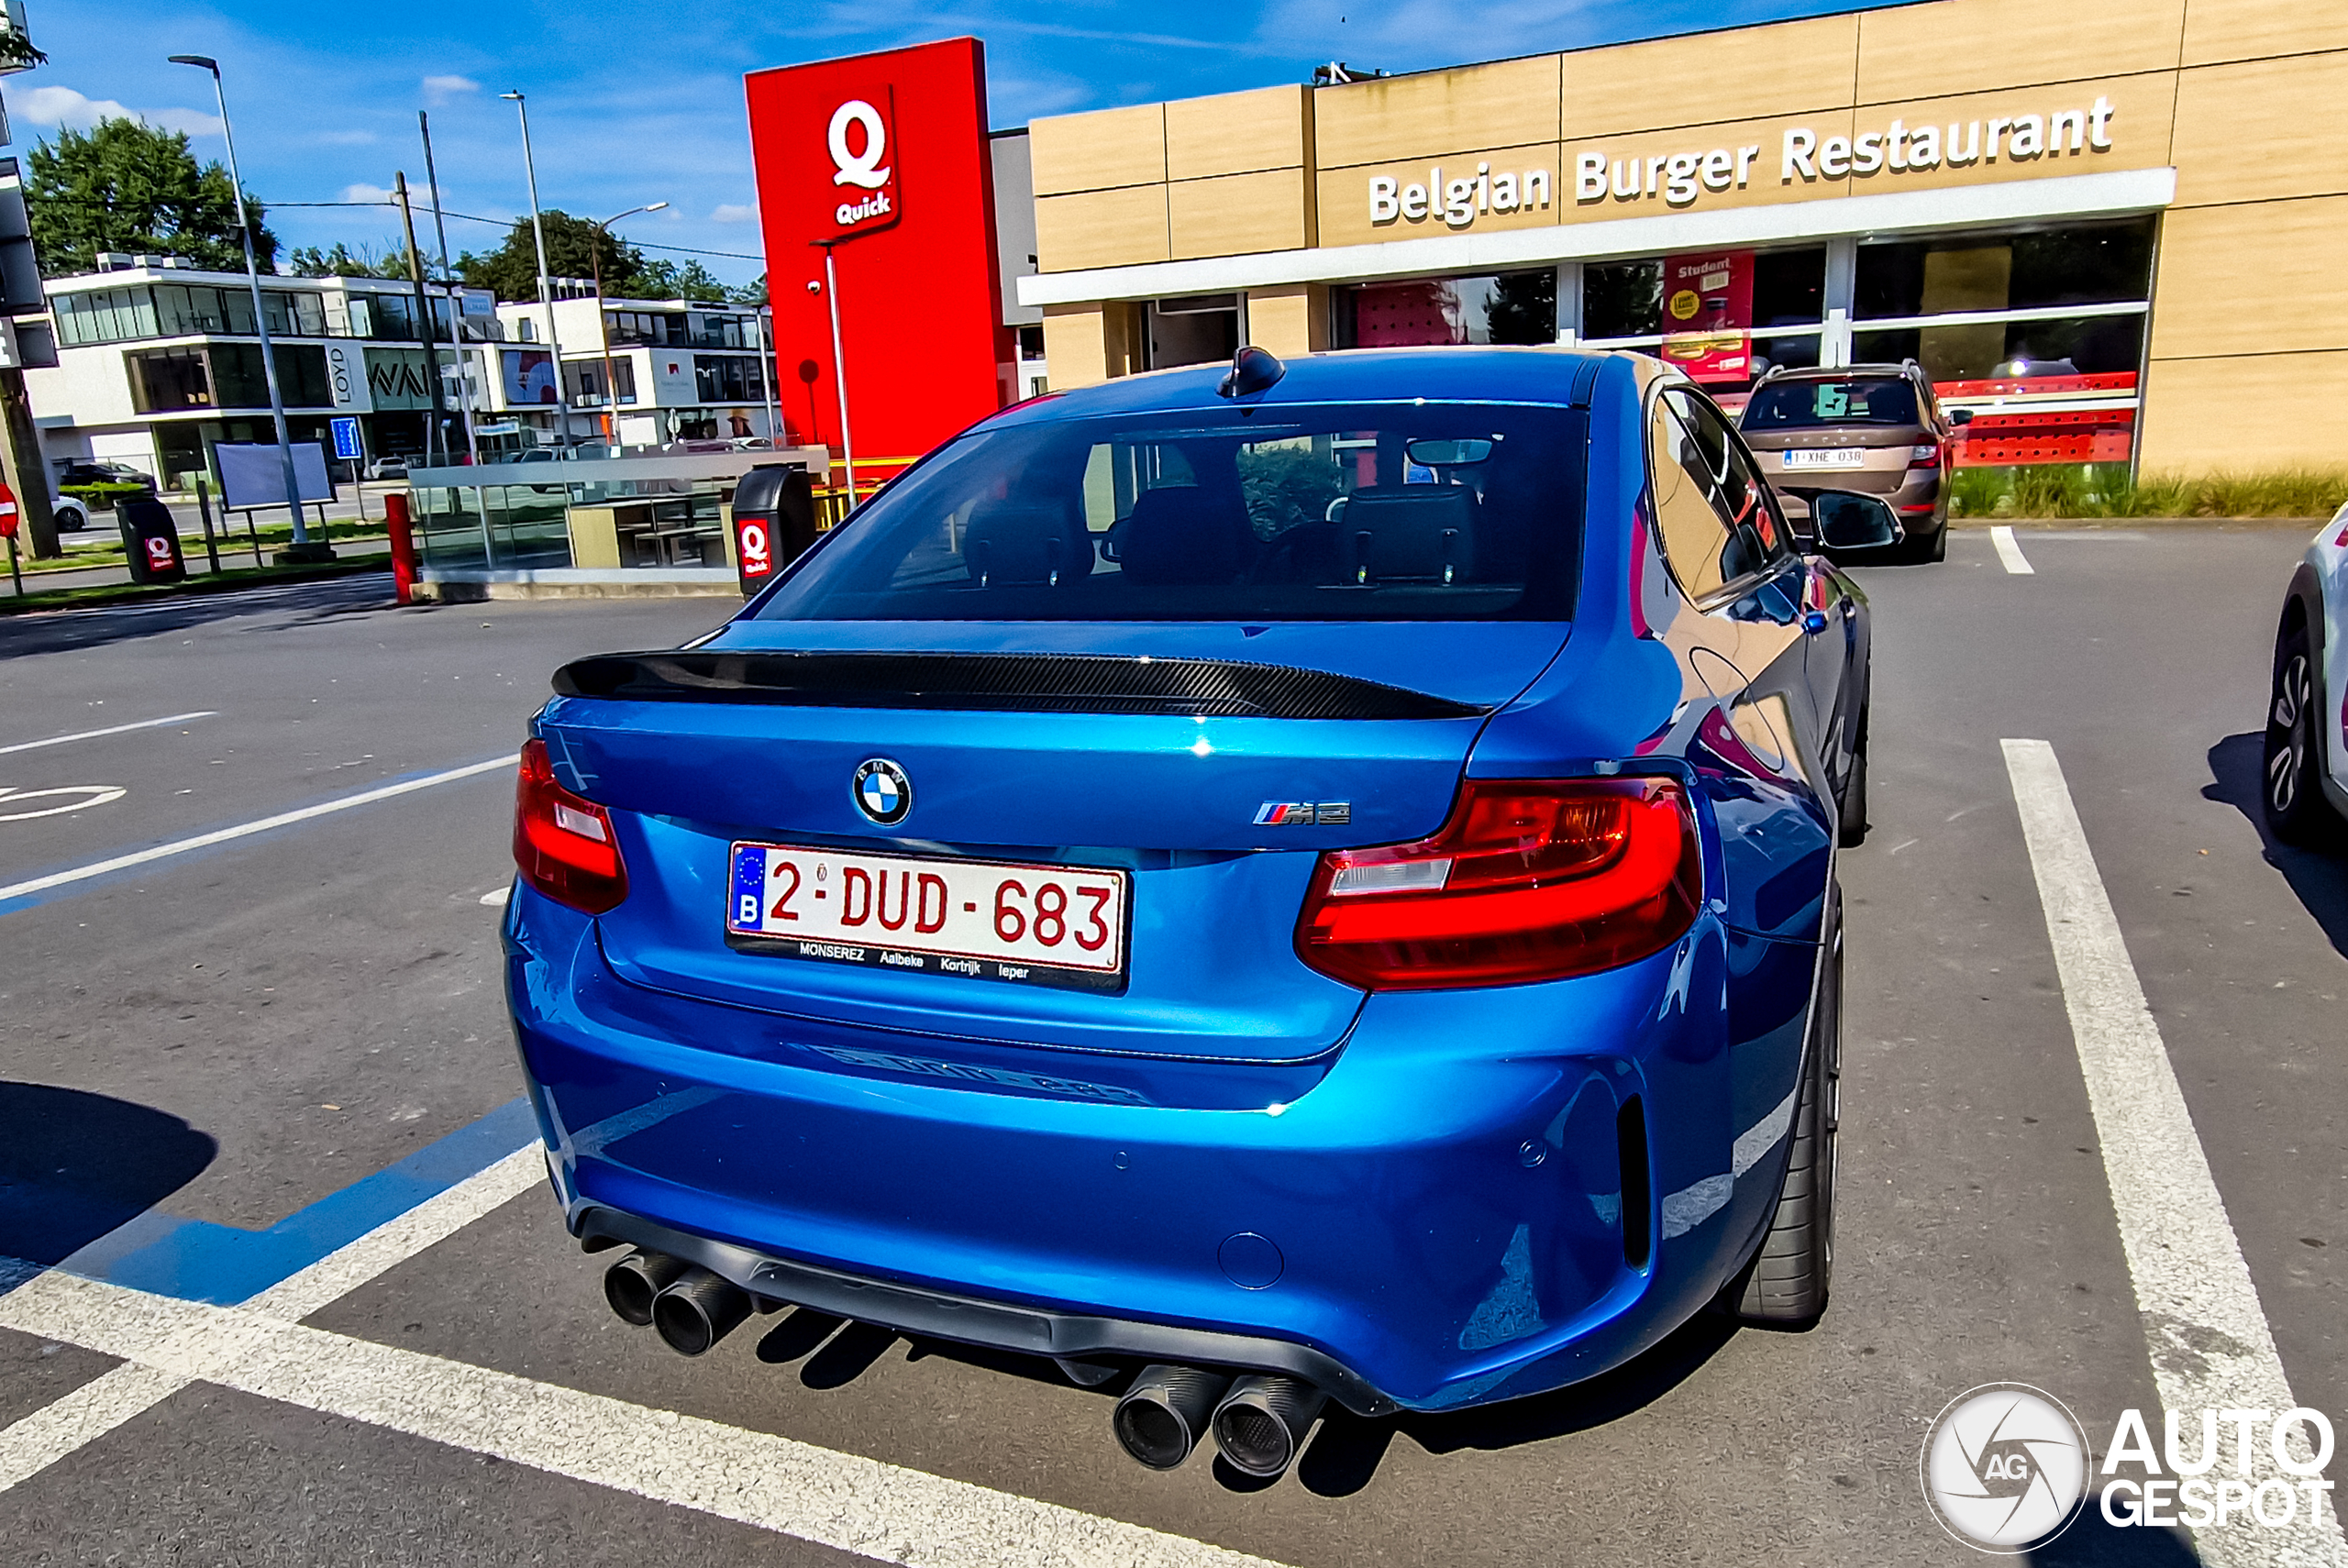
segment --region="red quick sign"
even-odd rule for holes
[[[829,116],[825,142],[831,164],[831,183],[838,199],[829,215],[833,232],[841,236],[887,227],[896,223],[900,215],[898,183],[895,175],[896,144],[892,89],[884,83],[869,94],[843,98]]]

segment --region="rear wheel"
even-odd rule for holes
[[[2278,636],[2272,692],[2265,736],[2262,803],[2265,823],[2279,840],[2302,845],[2321,841],[2338,829],[2321,791],[2320,748],[2316,729],[2317,690],[2306,624],[2293,618]]]
[[[1928,550],[1923,558],[1930,563],[1938,563],[1945,561],[1947,543],[1947,527],[1944,521],[1935,532]]]
[[[1816,1322],[1827,1306],[1833,1269],[1833,1202],[1838,1129],[1843,953],[1839,887],[1831,887],[1818,988],[1792,1130],[1793,1143],[1772,1223],[1751,1264],[1722,1292],[1719,1303],[1740,1320],[1762,1326],[1806,1328]]]

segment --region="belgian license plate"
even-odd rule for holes
[[[1824,448],[1791,449],[1783,452],[1784,467],[1789,469],[1855,469],[1864,466],[1866,449],[1857,447],[1831,447]]]
[[[854,965],[1074,988],[1114,989],[1124,983],[1129,923],[1130,878],[1125,871],[1086,867],[884,856],[802,845],[736,841],[732,845],[725,930],[728,945],[748,951]]]

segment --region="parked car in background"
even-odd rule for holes
[[[1806,514],[1808,494],[1827,489],[1879,495],[1891,504],[1903,528],[1907,559],[1931,561],[1944,559],[1955,428],[1970,420],[1969,411],[1948,416],[1940,409],[1930,379],[1914,361],[1895,365],[1862,365],[1826,370],[1771,370],[1756,383],[1739,418],[1739,428],[1791,515]]]
[[[377,480],[404,480],[408,476],[410,458],[408,454],[388,453],[378,456],[366,465],[364,471],[366,479]]]
[[[104,461],[71,461],[60,468],[56,481],[58,486],[87,486],[136,485],[151,493],[157,489],[156,479],[144,471],[127,464]]]
[[[2343,506],[2318,535],[2293,575],[2278,626],[2265,737],[2262,803],[2266,822],[2277,839],[2302,845],[2337,839],[2348,813],[2348,506]]]
[[[898,1331],[1048,1358],[1083,1386],[1126,1376],[1110,1426],[1135,1459],[1170,1469],[1212,1426],[1225,1462],[1260,1478],[1283,1473],[1325,1400],[1368,1417],[1501,1401],[1593,1377],[1707,1309],[1786,1327],[1815,1320],[1830,1288],[1842,967],[1835,849],[1864,831],[1870,635],[1865,597],[1831,561],[1803,552],[1729,420],[1703,392],[1641,355],[1462,347],[1362,351],[1134,376],[1006,408],[932,454],[801,556],[729,624],[683,650],[610,654],[564,667],[523,751],[505,944],[507,1000],[566,1222],[583,1244],[635,1247],[605,1275],[614,1310],[698,1355],[766,1304],[793,1303]],[[1814,510],[1830,542],[1888,545],[1897,526],[1881,498],[1822,492]]]

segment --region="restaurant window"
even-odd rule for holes
[[[1810,247],[1771,251],[1726,250],[1585,267],[1582,341],[1594,347],[1648,349],[1673,362],[1716,394],[1734,399],[1769,369],[1815,367],[1821,360],[1824,294],[1825,248]]]
[[[1859,248],[1855,284],[1854,356],[1866,363],[1914,358],[1938,383],[1994,382],[2052,378],[2099,377],[2103,392],[2133,392],[2141,367],[2154,247],[2154,222],[2148,218],[2014,232],[1963,234]]]
[[[1146,307],[1148,370],[1223,362],[1231,359],[1242,341],[1242,315],[1238,294],[1224,293],[1149,301]]]
[[[1556,270],[1543,269],[1521,272],[1360,285],[1332,290],[1332,346],[1339,348],[1461,344],[1545,344],[1556,338]]]

